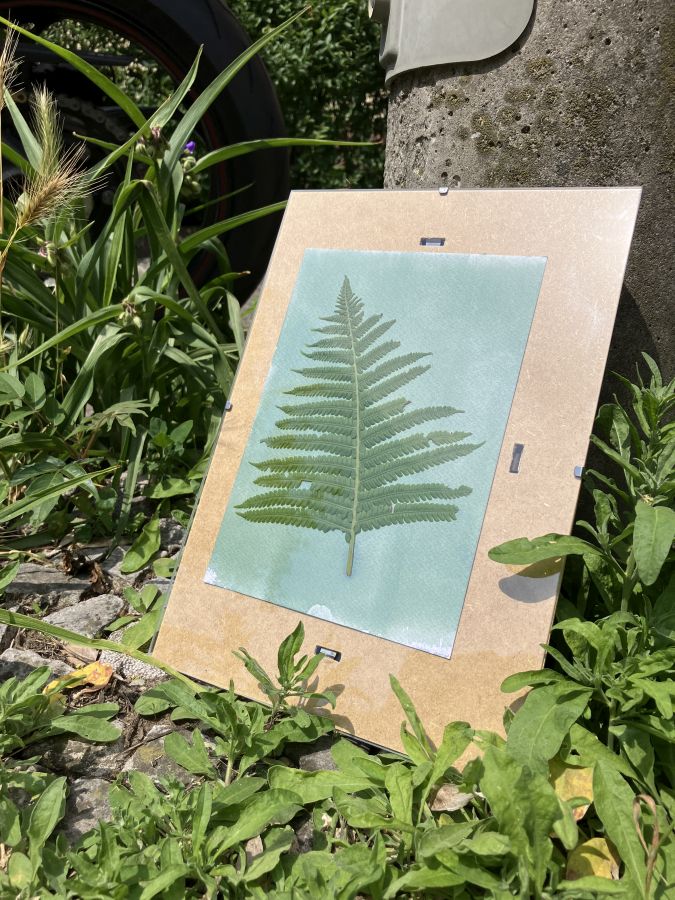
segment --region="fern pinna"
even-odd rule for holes
[[[401,342],[385,337],[396,321],[383,321],[383,314],[366,315],[363,302],[355,295],[346,276],[333,315],[320,319],[327,324],[313,330],[323,336],[309,345],[303,355],[315,364],[294,371],[309,382],[285,392],[297,402],[279,407],[284,417],[275,423],[280,433],[261,441],[273,450],[296,452],[253,463],[263,474],[253,482],[264,490],[236,507],[239,515],[251,522],[280,524],[343,533],[348,544],[347,575],[352,575],[355,545],[359,533],[391,525],[455,520],[458,508],[451,502],[472,492],[467,486],[452,488],[440,483],[401,483],[401,479],[466,455],[481,445],[466,443],[468,432],[412,431],[419,426],[460,412],[449,406],[431,406],[409,411],[409,401],[395,393],[431,368],[419,362],[431,354],[420,352],[396,354]]]

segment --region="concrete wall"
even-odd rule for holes
[[[673,326],[673,265],[675,246],[673,211],[675,151],[675,4],[670,0],[539,0],[527,30],[514,46],[491,60],[401,75],[392,82],[389,113],[385,186],[389,188],[430,187],[507,187],[530,186],[644,185],[643,202],[621,302],[608,368],[631,374],[642,349],[654,356],[669,377],[675,373],[675,330]]]

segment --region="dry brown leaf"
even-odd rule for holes
[[[603,838],[592,838],[576,847],[569,855],[567,863],[566,878],[572,880],[589,876],[594,876],[613,880],[619,878],[619,869],[620,861],[615,847]]]
[[[557,758],[553,758],[549,764],[550,781],[556,793],[561,800],[566,801],[581,797],[588,798],[589,804],[574,808],[573,815],[576,822],[580,821],[585,815],[590,805],[593,801],[593,769],[567,766]]]
[[[465,807],[471,800],[474,795],[461,792],[457,786],[453,784],[447,783],[440,786],[433,797],[431,804],[431,810],[435,812],[447,812],[456,811]]]

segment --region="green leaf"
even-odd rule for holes
[[[281,789],[292,792],[298,796],[304,805],[320,802],[331,797],[337,789],[350,793],[367,790],[373,786],[371,779],[363,773],[356,774],[331,771],[321,771],[311,772],[292,768],[285,766],[277,765],[270,768],[268,776],[270,787],[274,789]]]
[[[207,783],[202,785],[197,794],[194,813],[192,823],[192,845],[199,857],[202,852],[202,847],[207,833],[212,811],[213,796],[212,787]]]
[[[197,775],[203,775],[215,780],[217,776],[215,768],[211,762],[199,729],[194,729],[191,744],[179,732],[172,732],[164,738],[164,752],[179,765],[187,771]]]
[[[347,141],[331,140],[312,138],[272,138],[236,143],[214,150],[200,158],[191,171],[195,174],[208,168],[234,158],[254,152],[278,148],[297,147],[310,147],[373,146],[373,142]]]
[[[558,890],[564,892],[569,892],[574,896],[594,896],[598,894],[618,895],[624,897],[628,900],[630,895],[626,886],[622,881],[614,881],[606,878],[594,876],[586,876],[572,880],[564,880],[559,883]]]
[[[418,746],[426,759],[433,760],[433,749],[424,728],[411,699],[402,687],[395,676],[390,675],[390,684],[402,708],[411,727]]]
[[[6,587],[10,585],[18,573],[21,565],[21,559],[19,558],[0,569],[0,592],[2,592]]]
[[[521,765],[507,753],[488,746],[483,758],[484,773],[480,781],[480,788],[487,800],[501,832],[511,839],[514,855],[519,856],[535,884],[536,893],[540,892],[545,880],[549,861],[552,856],[553,848],[550,837],[555,823],[561,816],[559,801],[547,778]],[[527,895],[522,885],[523,896]]]
[[[7,872],[9,880],[11,886],[17,890],[17,895],[30,886],[33,880],[34,866],[26,855],[22,853],[14,851],[10,856],[7,866]]]
[[[600,761],[595,766],[593,782],[593,788],[595,809],[605,828],[606,834],[617,848],[619,856],[636,885],[641,886],[645,884],[646,874],[645,855],[637,834],[632,818],[634,795],[628,784],[615,768]]]
[[[122,733],[121,729],[109,722],[85,713],[80,714],[70,714],[54,718],[51,723],[51,728],[61,733],[71,733],[87,740],[104,743],[111,743],[116,741]]]
[[[389,800],[393,816],[399,821],[411,826],[413,825],[413,787],[411,770],[401,763],[396,763],[386,768],[385,781],[385,786],[389,796]]]
[[[650,585],[657,580],[675,539],[675,510],[666,506],[653,506],[641,501],[636,504],[636,517],[633,538],[633,546],[638,574],[643,584]]]
[[[548,534],[541,537],[530,540],[526,538],[520,538],[506,542],[490,550],[488,556],[492,561],[504,564],[528,565],[550,559],[572,555],[601,554],[600,549],[581,539],[567,535],[553,534]]]
[[[44,845],[56,826],[63,816],[65,811],[66,783],[66,777],[58,777],[50,784],[40,796],[31,810],[28,822],[27,832],[31,856],[35,855]]]
[[[24,386],[17,377],[4,372],[0,372],[0,403],[8,403],[17,400],[23,399],[25,392]]]
[[[507,751],[520,763],[527,766],[534,772],[547,773],[549,760],[555,756],[571,727],[584,712],[592,694],[591,689],[579,688],[569,681],[533,689],[527,697],[523,705],[516,714],[510,726],[507,739]]]
[[[24,383],[25,393],[25,402],[31,407],[36,410],[42,407],[46,399],[46,389],[43,380],[36,373],[32,372],[26,378]]]
[[[4,508],[0,508],[0,524],[3,524],[31,511],[43,503],[58,497],[78,486],[94,479],[110,474],[115,471],[116,467],[111,467],[92,473],[87,473],[65,480],[60,483],[36,492],[10,504]]]
[[[202,249],[207,242],[212,239],[264,217],[283,211],[288,201],[280,201],[276,203],[221,220],[194,232],[180,242],[179,248],[181,255],[188,255],[197,250]]]
[[[159,517],[155,516],[146,524],[141,533],[124,556],[120,569],[123,574],[127,574],[135,572],[147,565],[153,556],[160,550],[161,544]]]
[[[417,851],[420,858],[425,859],[431,858],[444,851],[459,847],[473,832],[476,826],[471,822],[464,822],[460,823],[449,823],[426,831],[421,837],[417,846]]]
[[[21,821],[19,810],[16,805],[9,796],[2,796],[0,799],[0,842],[10,847],[16,847],[20,842],[22,838]]]
[[[206,851],[213,859],[236,845],[260,834],[270,825],[286,825],[302,808],[300,798],[292,792],[274,789],[254,796],[241,810],[236,822],[220,834],[214,833],[207,843]]]
[[[391,883],[384,894],[386,900],[397,897],[403,891],[405,897],[409,891],[421,891],[453,887],[465,884],[465,877],[439,865],[433,866],[424,865],[424,867],[416,866],[411,867],[406,873]]]
[[[160,608],[151,611],[142,616],[137,622],[126,629],[122,636],[121,643],[123,646],[137,649],[147,645],[156,632],[164,611]]]
[[[149,881],[142,882],[143,889],[140,895],[140,900],[150,900],[166,891],[179,880],[189,875],[191,871],[189,866],[182,864],[175,864],[168,867],[154,878]]]
[[[33,170],[39,170],[42,158],[42,149],[40,145],[20,110],[13,99],[11,90],[4,91],[4,99],[15,127],[20,139],[28,161]]]
[[[188,481],[177,477],[167,476],[153,486],[147,494],[150,499],[165,499],[177,496],[191,495],[194,493],[194,489]]]
[[[540,685],[548,685],[557,683],[566,680],[562,674],[552,670],[545,669],[543,670],[532,670],[515,674],[506,678],[501,686],[501,691],[505,693],[510,693],[520,691],[527,687],[532,687]]]

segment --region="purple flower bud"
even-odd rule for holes
[[[194,154],[196,147],[196,141],[188,141],[184,146],[184,151],[189,154]]]

